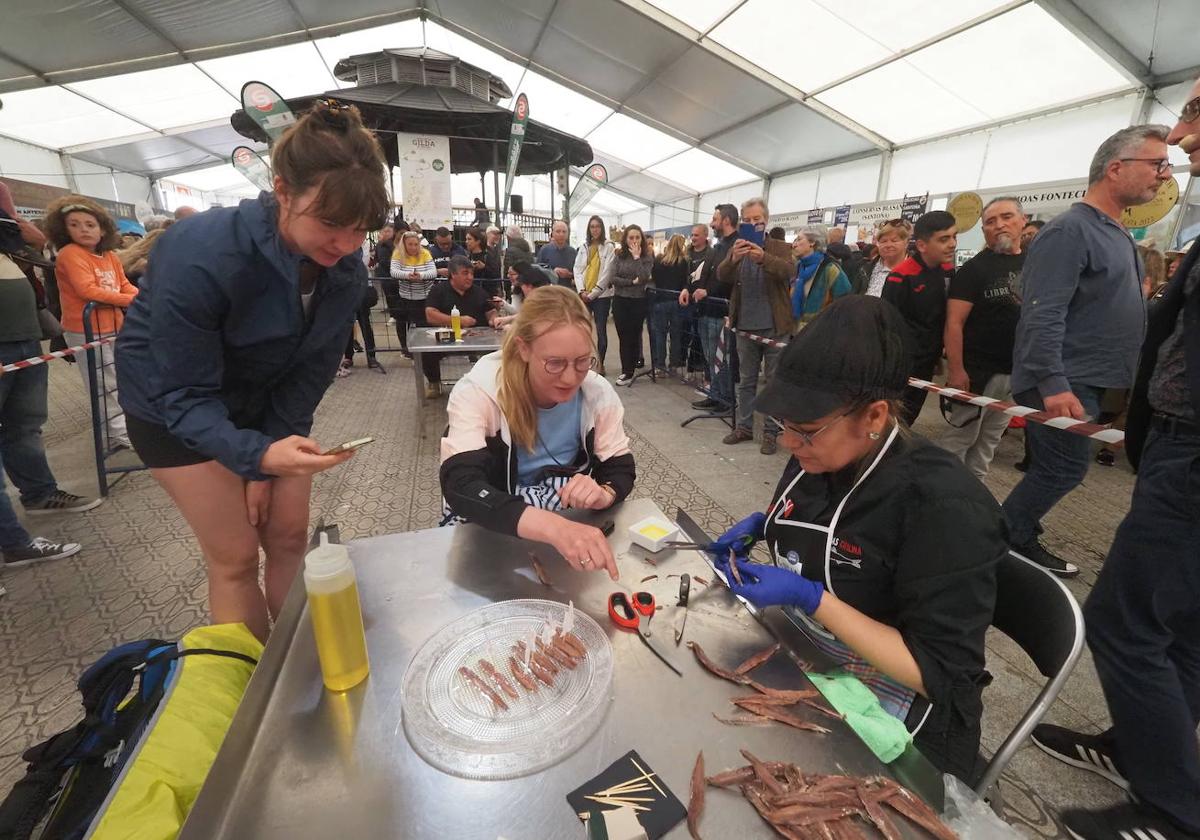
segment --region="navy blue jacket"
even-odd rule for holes
[[[1148,399],[1149,381],[1156,365],[1159,348],[1175,329],[1180,309],[1185,307],[1184,322],[1184,343],[1188,386],[1196,416],[1200,418],[1200,294],[1184,295],[1187,279],[1200,257],[1200,246],[1193,244],[1185,258],[1176,270],[1161,300],[1151,311],[1145,341],[1142,347],[1137,377],[1130,398],[1126,426],[1126,453],[1135,470],[1139,467],[1142,451],[1148,431],[1152,410]]]
[[[304,320],[299,289],[300,256],[289,252],[278,235],[276,201],[265,192],[256,199],[243,200],[238,207],[209,210],[174,225],[156,242],[151,262],[119,336],[116,351],[121,405],[128,413],[144,421],[163,425],[188,447],[215,460],[246,479],[267,479],[258,466],[265,451],[274,440],[310,433],[314,412],[334,376],[362,299],[366,270],[358,251],[324,271],[315,288],[310,322]]]

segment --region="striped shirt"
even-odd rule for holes
[[[391,277],[398,281],[398,291],[401,298],[409,300],[422,300],[427,297],[437,276],[437,270],[433,259],[429,252],[422,248],[418,256],[414,257],[408,255],[401,249],[394,249],[390,267]],[[415,272],[420,275],[420,280],[413,280],[410,275]]]

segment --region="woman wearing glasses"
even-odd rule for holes
[[[580,297],[564,287],[547,286],[532,292],[522,305],[498,352],[484,356],[454,387],[448,402],[449,427],[441,443],[441,484],[447,511],[442,524],[470,521],[496,531],[552,544],[575,570],[606,571],[617,579],[615,560],[606,538],[598,528],[569,520],[557,512],[569,508],[603,510],[624,499],[634,486],[635,466],[623,425],[623,407],[611,384],[594,372],[596,339],[592,317]]]
[[[898,402],[907,378],[903,320],[892,306],[869,296],[847,296],[832,303],[792,340],[779,361],[776,376],[759,397],[758,406],[779,421],[782,445],[792,454],[769,508],[738,523],[712,546],[727,573],[732,548],[743,583],[729,577],[731,590],[759,607],[780,605],[815,645],[871,689],[886,712],[903,721],[923,754],[942,770],[970,781],[979,747],[982,688],[991,680],[984,668],[984,637],[994,612],[996,563],[1008,549],[1000,505],[954,456],[910,432],[898,419]],[[772,562],[766,566],[747,562],[750,544],[763,540]]]

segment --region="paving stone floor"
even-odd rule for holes
[[[30,744],[75,722],[79,707],[73,681],[88,664],[116,643],[147,636],[174,638],[206,619],[206,588],[200,556],[182,519],[146,472],[123,478],[102,506],[85,514],[37,518],[29,524],[33,533],[78,540],[86,549],[71,559],[5,573],[2,582],[9,594],[0,599],[0,792],[5,792],[23,769],[18,754]],[[382,357],[390,372],[385,377],[359,366],[351,377],[336,380],[319,411],[314,437],[331,443],[372,433],[378,441],[344,466],[317,477],[312,514],[340,524],[345,539],[435,526],[441,503],[437,483],[437,441],[445,423],[444,399],[427,405],[419,423],[410,364],[394,353]],[[652,497],[668,512],[681,506],[712,533],[767,503],[787,456],[760,456],[757,444],[723,445],[724,424],[706,419],[680,429],[694,394],[683,382],[640,380],[621,392],[638,469],[636,495]],[[1121,459],[1117,468],[1092,467],[1085,484],[1046,517],[1046,543],[1085,569],[1069,586],[1080,600],[1090,591],[1116,526],[1128,505],[1133,477]],[[1019,751],[1002,782],[1006,816],[1027,837],[1059,837],[1055,815],[1063,806],[1114,804],[1120,793],[1109,784],[1050,760],[1030,745]],[[76,373],[60,361],[51,366],[50,420],[45,431],[47,450],[61,485],[78,493],[95,493],[87,404]],[[984,748],[993,750],[1032,700],[1043,680],[1015,644],[994,632],[988,646],[988,666],[996,678],[985,694]],[[1097,732],[1107,724],[1105,705],[1087,654],[1048,717],[1050,721]],[[1021,457],[1021,437],[1014,433],[1003,440],[987,485],[1001,499],[1020,477],[1011,465]],[[917,430],[936,438],[941,419],[931,398]]]

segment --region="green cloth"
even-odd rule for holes
[[[881,761],[889,763],[901,755],[912,739],[903,722],[884,711],[875,695],[853,675],[842,671],[836,671],[828,674],[808,674],[809,679],[837,711],[843,714],[848,724]]]

